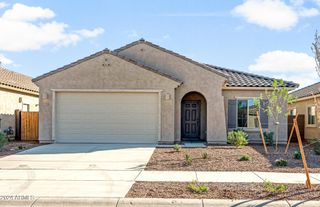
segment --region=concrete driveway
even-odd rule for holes
[[[0,195],[12,196],[16,195],[38,197],[124,197],[134,182],[135,179],[144,168],[151,156],[154,150],[154,146],[150,145],[100,144],[50,144],[31,149],[18,154],[8,156],[0,159]]]

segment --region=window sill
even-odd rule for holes
[[[259,132],[260,131],[259,128],[240,128],[243,129],[244,131],[251,132]]]
[[[318,126],[314,125],[306,125],[307,128],[316,128]]]

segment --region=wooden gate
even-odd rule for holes
[[[20,139],[26,141],[31,141],[38,140],[38,133],[39,127],[38,123],[39,117],[39,113],[37,112],[25,112],[19,111],[17,112],[16,113],[16,131],[17,139]]]
[[[305,116],[299,114],[297,122],[298,122],[298,125],[302,141],[304,141],[305,137],[304,139],[305,123]],[[296,116],[289,115],[288,118],[288,131],[287,135],[289,139],[290,134],[293,124],[293,120],[295,117]],[[291,142],[297,142],[297,138],[296,133],[293,133],[292,139]]]

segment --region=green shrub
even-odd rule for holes
[[[264,181],[264,189],[269,192],[272,193],[281,193],[288,189],[288,186],[283,184],[276,185],[269,181]]]
[[[233,131],[228,133],[227,141],[228,143],[233,145],[237,147],[242,147],[248,144],[248,134],[242,130],[235,130]]]
[[[0,132],[0,150],[7,142],[7,138],[6,138],[4,133]]]
[[[273,145],[274,141],[273,136],[274,136],[274,132],[263,132],[264,138],[266,145],[270,146]]]
[[[316,139],[314,140],[312,140],[311,143],[313,145],[313,149],[316,155],[320,155],[320,141]]]
[[[202,185],[198,183],[199,182],[195,180],[193,181],[187,185],[188,189],[190,189],[192,192],[197,193],[205,193],[209,191],[209,187],[206,185]]]
[[[208,157],[208,153],[207,152],[203,152],[201,155],[203,159],[207,159]]]
[[[173,147],[176,152],[179,152],[181,149],[181,145],[177,144],[175,144],[174,147]]]
[[[246,154],[244,154],[244,156],[243,154],[239,160],[242,161],[248,161],[252,160],[252,157],[250,155]]]
[[[294,159],[301,159],[301,155],[300,151],[296,150],[295,152],[294,150]]]
[[[192,159],[191,155],[187,154],[186,153],[185,160],[185,164],[187,165],[191,165],[193,160]]]
[[[275,162],[276,166],[283,167],[288,165],[288,161],[284,159],[280,158],[281,159],[276,159]]]
[[[18,147],[19,150],[25,149],[27,147],[20,145]]]

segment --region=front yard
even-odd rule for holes
[[[303,160],[294,158],[294,152],[298,150],[298,145],[294,143],[290,145],[287,155],[284,154],[285,146],[279,146],[278,153],[274,153],[274,147],[268,147],[269,154],[267,156],[264,152],[263,145],[249,145],[242,148],[238,148],[231,146],[210,146],[207,148],[182,148],[178,153],[172,148],[157,148],[149,161],[145,170],[176,171],[253,171],[276,172],[282,172],[303,173],[304,171],[302,161]],[[320,156],[315,154],[311,146],[309,146],[304,148],[310,172],[315,173],[320,172]],[[275,161],[280,158],[284,159],[288,161],[288,165],[281,167],[276,166]],[[239,161],[240,157],[246,154],[248,155],[253,159],[249,161]],[[190,165],[186,165],[186,155],[190,155],[192,159],[192,163]],[[203,153],[207,153],[207,158],[205,159],[202,157]]]
[[[0,158],[6,156],[20,152],[34,147],[39,146],[39,143],[35,141],[11,141],[7,143],[1,148],[0,149]]]
[[[268,191],[265,187],[263,183],[249,183],[245,184],[241,183],[205,183],[204,185],[208,186],[209,190],[205,193],[196,193],[187,188],[188,183],[180,182],[136,182],[126,196],[127,197],[154,198],[165,198],[208,199],[259,199],[264,200],[268,199],[275,200],[279,199],[298,200],[320,200],[320,185],[315,186],[311,189],[306,189],[303,184],[287,184],[288,189],[283,192],[277,193]]]
[[[150,159],[145,170],[150,171],[231,171],[272,172],[305,173],[301,158],[295,158],[294,154],[299,149],[297,144],[293,143],[290,147],[288,153],[284,155],[285,146],[279,146],[278,152],[275,152],[274,147],[268,147],[269,154],[266,155],[262,145],[249,145],[242,148],[237,148],[233,146],[210,146],[206,148],[183,148],[175,150],[174,148],[157,148]],[[222,182],[217,182],[195,183],[205,189],[203,192],[197,192],[188,186],[191,182],[149,182],[144,181],[136,182],[125,197],[160,198],[213,199],[238,199],[279,200],[320,200],[320,185],[316,184],[312,184],[312,189],[307,189],[304,184],[274,184],[266,180],[254,183],[249,181],[247,183],[233,182],[226,183]],[[315,154],[312,146],[306,146],[304,149],[306,155],[309,171],[313,173],[320,173],[320,156]],[[287,161],[287,166],[276,166],[276,160],[280,158]],[[250,159],[246,161],[239,161],[243,155],[249,155]],[[186,155],[188,156],[189,162],[187,160]]]

